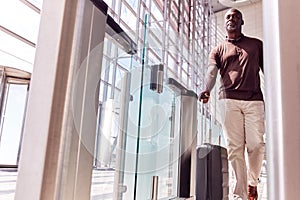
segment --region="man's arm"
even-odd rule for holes
[[[216,80],[218,69],[216,65],[210,65],[208,68],[207,72],[205,76],[206,90],[210,92],[214,86],[216,82]]]
[[[205,81],[206,89],[202,92],[200,94],[198,98],[200,101],[203,100],[203,103],[207,103],[209,99],[210,95],[210,92],[214,86],[216,82],[216,80],[218,69],[216,65],[209,65],[208,69],[205,76]]]

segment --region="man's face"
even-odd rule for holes
[[[240,13],[234,9],[230,9],[232,10],[227,11],[225,15],[225,27],[228,32],[233,32],[241,30],[241,26],[243,23],[242,17]]]

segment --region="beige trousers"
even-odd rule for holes
[[[223,111],[221,111],[222,115],[222,123],[224,134],[226,139],[229,163],[230,163],[234,174],[235,182],[233,186],[233,196],[237,199],[247,200],[247,185],[257,186],[260,173],[265,150],[264,136],[265,130],[264,120],[265,116],[264,111],[264,101],[245,101],[239,100],[225,99],[221,101]]]

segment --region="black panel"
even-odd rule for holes
[[[108,5],[102,0],[91,0],[91,1],[101,12],[107,16],[107,22],[106,22],[108,26],[106,28],[106,33],[110,35],[113,39],[117,41],[117,42],[120,46],[122,48],[129,54],[133,54],[137,53],[137,45],[124,31],[114,20],[112,17],[107,14],[108,9]]]
[[[107,33],[111,35],[113,38],[117,40],[117,41],[123,48],[128,54],[133,54],[137,53],[137,45],[124,31],[114,20],[111,16],[108,15],[107,18],[107,24],[114,32],[115,33],[110,33],[110,31],[107,31]]]
[[[103,0],[91,0],[91,3],[92,1],[94,5],[106,15],[107,15],[108,6],[107,5]]]
[[[189,151],[186,151],[181,155],[180,160],[180,172],[178,176],[179,176],[179,185],[178,183],[179,189],[179,197],[189,198],[190,196],[190,191],[191,173],[191,149],[187,150]]]

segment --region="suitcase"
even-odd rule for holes
[[[196,173],[196,191],[195,189],[196,200],[227,200],[229,192],[229,181],[228,166],[227,151],[225,148],[218,145],[214,145],[207,143],[197,147]]]

